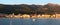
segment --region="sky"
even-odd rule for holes
[[[0,4],[36,4],[43,5],[49,3],[60,4],[60,0],[0,0]]]

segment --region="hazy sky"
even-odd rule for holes
[[[0,0],[0,4],[44,4],[51,3],[60,4],[60,0]]]

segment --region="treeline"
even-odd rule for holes
[[[35,4],[31,5],[24,4],[16,5],[8,5],[0,4],[0,13],[9,14],[15,13],[16,14],[51,14],[60,13],[60,5],[48,3],[49,4],[43,5],[33,5]]]

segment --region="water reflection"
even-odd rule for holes
[[[14,18],[9,19],[11,18],[0,18],[0,25],[60,25],[60,19],[35,19],[29,18],[31,19],[26,19]]]

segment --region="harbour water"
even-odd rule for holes
[[[35,19],[29,18],[31,19],[26,19],[14,18],[0,18],[0,25],[60,25],[60,19]]]

